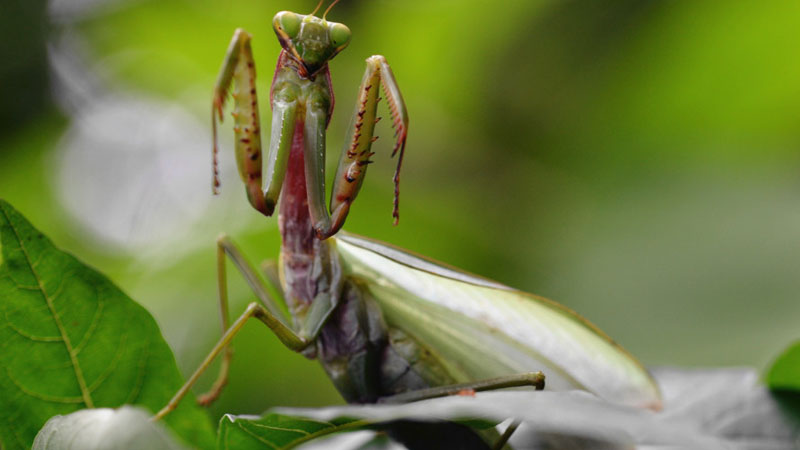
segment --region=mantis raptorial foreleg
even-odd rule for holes
[[[263,187],[262,174],[262,149],[260,133],[260,123],[255,81],[255,65],[250,44],[252,36],[243,29],[237,29],[227,50],[214,90],[212,106],[212,117],[214,168],[213,186],[215,193],[220,183],[218,173],[217,155],[218,151],[217,138],[217,120],[223,121],[222,111],[229,92],[233,86],[231,94],[235,101],[235,108],[232,112],[234,123],[236,161],[240,176],[245,185],[248,199],[252,206],[257,210],[268,216],[272,214],[278,199],[286,171],[286,165],[292,142],[298,104],[297,93],[289,89],[279,92],[272,102],[273,113],[270,144],[267,165],[267,186]]]
[[[237,29],[229,46],[215,86],[212,107],[212,119],[214,139],[214,190],[219,186],[217,162],[217,120],[222,121],[222,110],[229,91],[235,100],[234,116],[235,150],[238,169],[245,186],[249,202],[257,210],[268,216],[273,213],[281,191],[292,144],[303,145],[309,210],[317,237],[323,239],[332,236],[341,228],[359,191],[372,155],[371,147],[376,138],[373,128],[379,119],[376,114],[381,89],[388,103],[396,138],[392,156],[399,152],[397,168],[394,175],[395,192],[393,214],[396,223],[398,219],[399,173],[402,163],[408,127],[408,117],[405,105],[391,69],[382,55],[368,57],[355,109],[341,155],[329,205],[325,201],[325,175],[326,133],[332,110],[333,98],[327,65],[314,75],[307,74],[305,65],[297,67],[310,78],[299,79],[291,66],[297,64],[295,53],[281,53],[270,95],[272,114],[270,141],[266,164],[266,174],[262,177],[262,155],[258,106],[255,84],[256,72],[250,43],[251,35],[242,29]]]
[[[362,184],[371,155],[371,145],[377,138],[374,134],[375,124],[380,120],[376,114],[381,86],[388,103],[397,137],[392,156],[399,152],[397,168],[394,175],[395,191],[393,214],[396,223],[398,219],[399,173],[402,163],[408,127],[408,117],[404,102],[393,74],[385,58],[379,54],[366,59],[367,66],[359,90],[359,94],[340,158],[331,196],[329,215],[324,202],[324,174],[318,167],[324,167],[326,110],[323,105],[308,104],[305,121],[306,130],[305,137],[306,178],[309,197],[309,209],[318,238],[326,238],[334,234],[341,228]]]

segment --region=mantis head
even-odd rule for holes
[[[287,11],[281,11],[274,16],[273,27],[282,47],[300,65],[302,77],[311,77],[324,67],[331,59],[348,45],[352,34],[346,25],[321,19],[313,15],[302,15]]]

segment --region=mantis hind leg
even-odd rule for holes
[[[378,399],[378,403],[403,403],[454,395],[474,395],[475,392],[508,388],[529,386],[539,390],[544,389],[545,378],[542,372],[530,372],[464,383],[420,389],[384,397]],[[476,431],[485,441],[493,443],[491,448],[497,450],[506,448],[506,444],[519,425],[518,421],[513,421],[500,436],[494,429],[480,430]],[[424,433],[424,426],[416,423],[402,423],[389,426],[389,434],[406,444],[417,444],[406,440],[410,436],[417,436],[421,429]],[[458,424],[445,423],[436,425],[443,427],[438,433],[449,433],[460,436],[464,439],[471,439],[466,431],[457,428],[447,431],[447,427],[451,427]],[[404,431],[404,428],[410,428],[413,432]],[[484,448],[477,444],[476,448]]]
[[[380,398],[377,403],[405,403],[434,398],[456,395],[471,395],[476,392],[509,388],[530,386],[538,390],[544,389],[545,377],[542,372],[525,373],[505,376],[482,380],[415,390]]]

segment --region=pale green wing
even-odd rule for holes
[[[383,310],[388,324],[401,329],[414,336],[438,357],[456,381],[461,382],[517,373],[542,370],[546,377],[546,390],[585,389],[609,401],[633,406],[660,409],[661,403],[660,393],[653,379],[640,363],[597,328],[571,310],[550,300],[532,295],[440,264],[392,246],[349,233],[340,233],[334,241],[349,274],[363,281]]]

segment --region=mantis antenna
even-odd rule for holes
[[[325,20],[327,15],[330,11],[340,0],[335,0],[325,11],[322,17],[323,20]]]
[[[309,15],[313,16],[313,15],[317,14],[316,13],[320,8],[321,7],[324,0],[320,0],[316,7]]]

